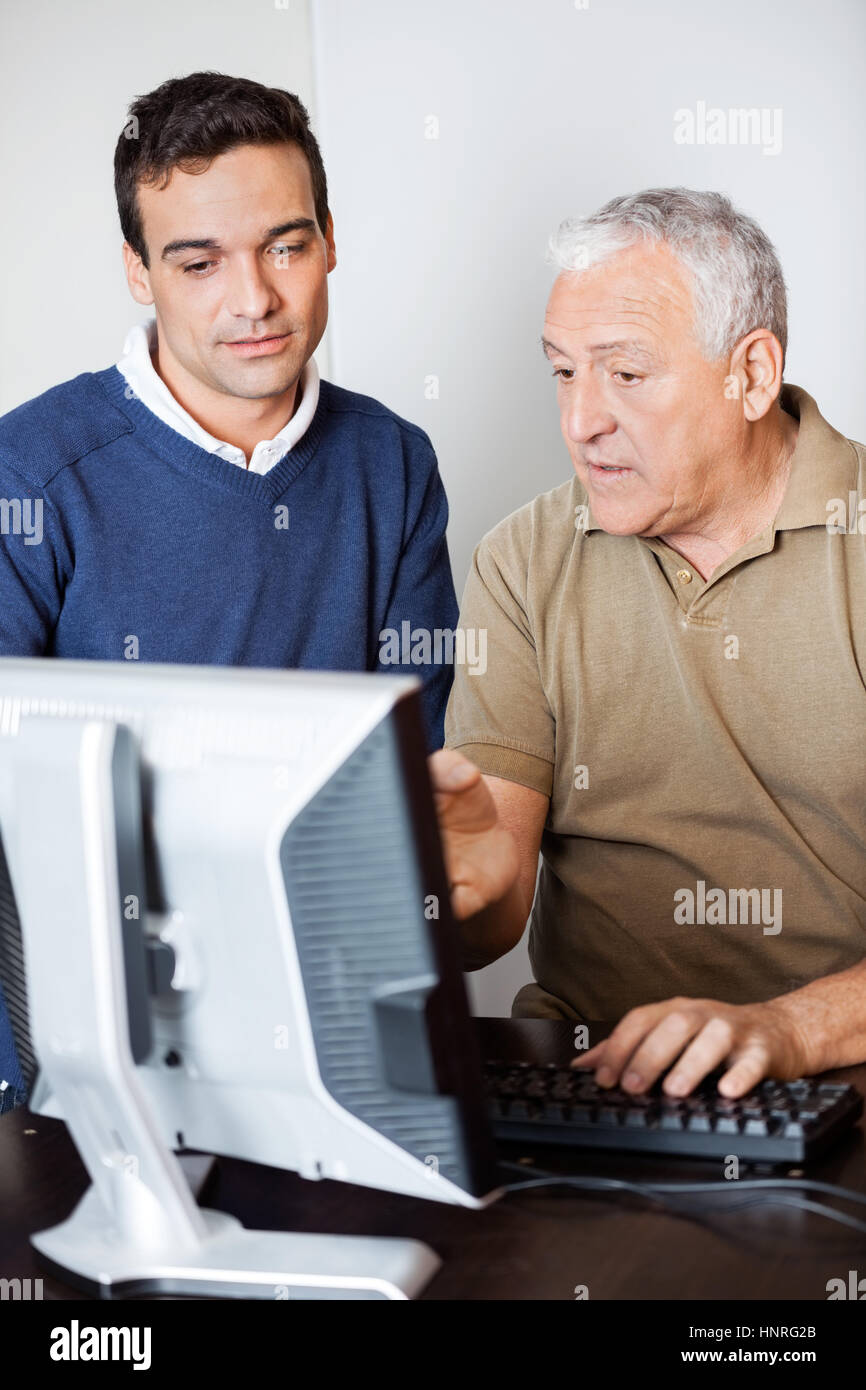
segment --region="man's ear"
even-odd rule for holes
[[[744,337],[736,346],[731,356],[728,375],[737,378],[745,419],[754,422],[764,417],[778,397],[782,386],[782,374],[783,352],[780,342],[769,329],[756,329]]]
[[[326,224],[326,233],[325,238],[327,250],[327,272],[330,273],[336,266],[337,262],[334,238],[334,231],[332,214],[329,211]]]
[[[148,306],[154,304],[154,297],[151,289],[149,274],[140,257],[125,240],[122,247],[122,253],[125,271],[130,292],[137,303]]]

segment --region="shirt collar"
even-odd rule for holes
[[[239,453],[233,445],[210,434],[181,406],[154,368],[151,356],[157,345],[157,326],[154,318],[145,323],[135,324],[127,334],[121,356],[116,365],[142,403],[167,424],[208,451],[228,456]],[[261,449],[269,454],[271,464],[296,444],[311,424],[317,406],[319,393],[319,372],[312,356],[305,365],[298,382],[301,398],[294,413],[273,439],[260,441],[250,462],[251,472],[254,459]]]
[[[834,499],[843,499],[847,510],[849,493],[858,487],[859,461],[852,443],[828,423],[821,414],[814,399],[801,388],[792,385],[783,387],[782,404],[800,423],[788,485],[773,525],[774,531],[795,529],[816,525],[826,526]]]
[[[851,442],[823,418],[814,399],[804,389],[792,384],[783,384],[780,405],[800,423],[788,484],[772,528],[774,532],[827,524],[833,501],[842,498],[847,509],[849,494],[858,487],[859,461]],[[593,520],[588,498],[578,483],[578,490],[585,495],[582,530],[586,532],[603,529]]]

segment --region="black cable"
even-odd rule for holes
[[[784,1187],[819,1191],[866,1206],[866,1193],[817,1180],[804,1177],[799,1178],[770,1176],[729,1180],[714,1179],[705,1181],[673,1182],[644,1182],[630,1185],[624,1180],[587,1175],[585,1181],[603,1184],[619,1184],[636,1186],[646,1190],[684,1193],[706,1191],[728,1192],[734,1190],[774,1187]],[[556,1179],[559,1175],[512,1161],[502,1159],[499,1166],[519,1172],[531,1172],[539,1177]],[[584,1180],[580,1175],[561,1175],[565,1178]]]
[[[604,1192],[627,1191],[666,1207],[676,1214],[699,1220],[679,1203],[664,1200],[665,1194],[674,1193],[686,1196],[703,1192],[724,1193],[729,1196],[744,1190],[790,1188],[820,1191],[866,1206],[866,1194],[819,1181],[805,1178],[768,1178],[681,1183],[637,1183],[626,1180],[593,1176],[553,1174],[503,1159],[500,1166],[534,1176],[526,1182],[505,1185],[504,1192],[515,1192],[535,1188],[562,1185],[588,1192]],[[754,1197],[726,1204],[726,1210],[766,1204],[768,1200],[822,1216],[866,1235],[866,1223],[821,1203],[811,1202],[795,1193],[774,1192],[772,1196]]]
[[[813,1179],[812,1178],[770,1177],[724,1180],[715,1179],[704,1182],[645,1184],[645,1186],[670,1191],[730,1191],[734,1186],[738,1189],[750,1188],[785,1187],[824,1192],[828,1194],[866,1206],[866,1193]]]
[[[563,1184],[578,1188],[578,1190],[606,1193],[628,1191],[672,1214],[694,1220],[699,1224],[711,1226],[710,1222],[698,1218],[681,1204],[653,1193],[649,1188],[623,1180],[607,1179],[557,1177],[557,1175],[542,1175],[537,1178],[523,1183],[505,1185],[505,1193],[517,1192],[524,1189],[544,1187]],[[536,1171],[526,1166],[504,1162],[500,1165],[531,1172]]]

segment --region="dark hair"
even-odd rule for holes
[[[309,163],[317,222],[324,236],[328,214],[327,181],[319,147],[310,127],[307,110],[298,97],[280,88],[269,88],[255,81],[212,71],[202,71],[166,81],[150,93],[137,97],[129,109],[127,121],[114,150],[114,180],[120,223],[124,238],[149,269],[137,192],[139,182],[165,188],[175,167],[192,174],[205,172],[214,158],[238,146],[248,144],[292,143],[299,147]]]

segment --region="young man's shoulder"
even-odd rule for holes
[[[85,372],[51,387],[0,416],[0,461],[34,486],[44,486],[61,470],[133,428],[131,422],[110,400],[103,387],[100,373]]]
[[[362,428],[378,428],[387,434],[406,436],[407,442],[414,440],[432,450],[432,443],[424,429],[405,418],[373,397],[339,386],[332,382],[323,380],[320,385],[320,390],[325,396],[327,407],[335,416],[354,417]]]

